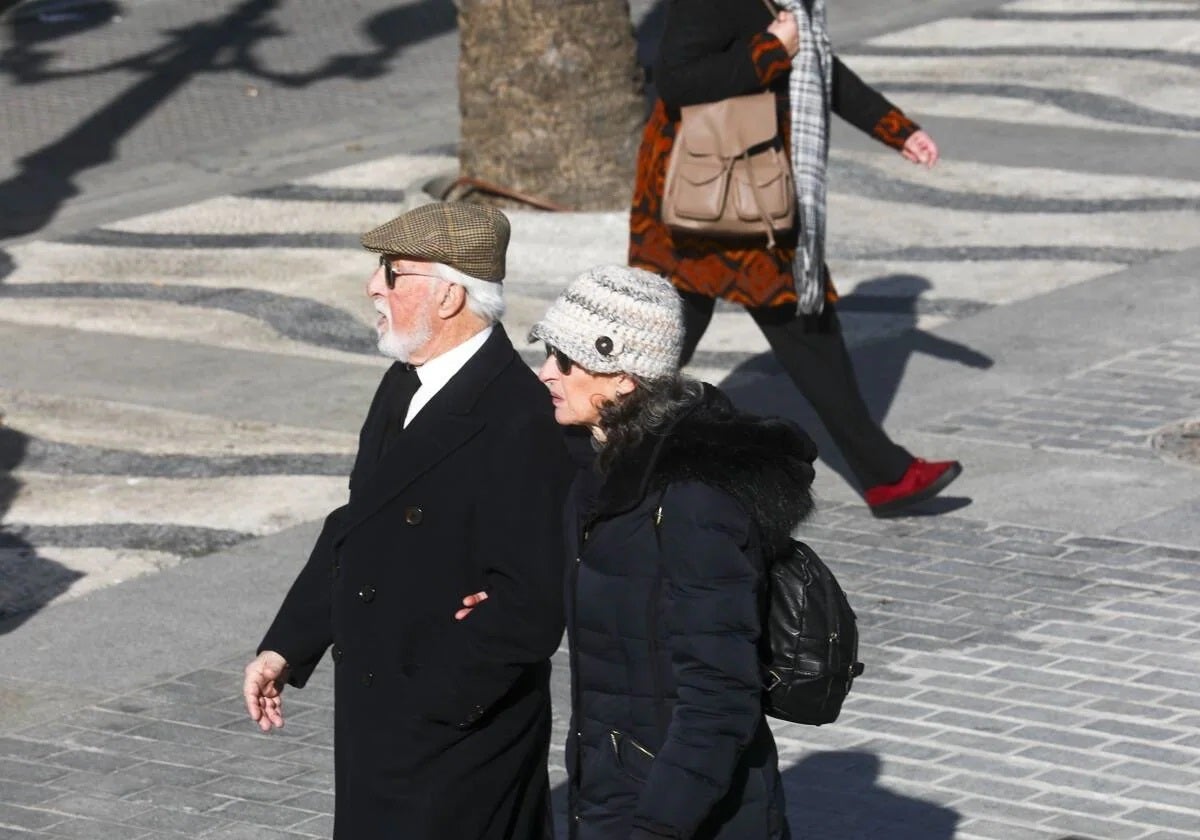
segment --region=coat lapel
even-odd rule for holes
[[[428,472],[485,428],[487,419],[475,410],[479,395],[505,368],[519,360],[502,326],[496,323],[491,335],[480,349],[422,409],[376,466],[360,492],[352,500],[337,538],[338,542],[351,530],[376,512],[423,474]]]

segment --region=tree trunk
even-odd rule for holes
[[[459,62],[459,97],[461,116],[460,174],[477,178],[579,210],[627,208],[632,193],[636,151],[643,120],[643,79],[627,0],[458,0],[461,55]]]

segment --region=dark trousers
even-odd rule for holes
[[[777,359],[801,393],[813,407],[863,489],[899,481],[913,459],[912,455],[891,440],[871,416],[860,393],[834,304],[827,302],[819,315],[804,315],[789,307],[747,308],[769,343]],[[715,303],[712,297],[680,291],[684,304],[685,337],[681,365],[690,360],[711,319]]]

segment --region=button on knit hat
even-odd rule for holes
[[[681,299],[669,281],[658,275],[638,268],[609,265],[589,269],[572,281],[529,332],[529,342],[541,340],[556,348],[587,370],[596,373],[629,373],[648,379],[677,373],[684,334]]]

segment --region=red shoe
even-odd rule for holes
[[[865,499],[875,517],[882,517],[894,515],[910,505],[934,497],[962,473],[962,465],[956,461],[929,462],[918,458],[913,460],[900,480],[892,484],[878,485],[865,491]]]

